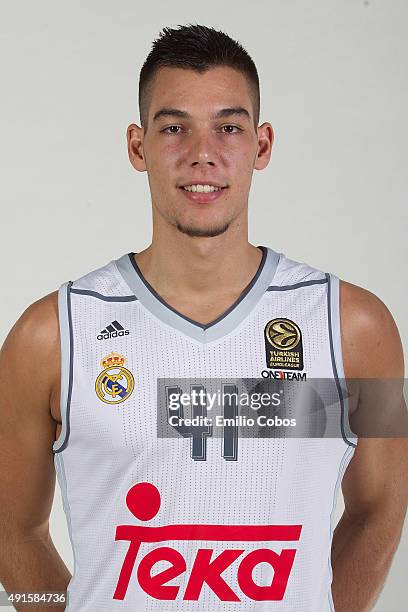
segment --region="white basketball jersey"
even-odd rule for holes
[[[73,576],[69,584],[67,609],[71,612],[224,611],[324,612],[334,609],[331,591],[331,549],[334,509],[339,485],[358,441],[349,430],[341,349],[338,278],[261,246],[263,256],[257,274],[236,302],[221,317],[206,325],[193,321],[164,302],[142,275],[131,252],[78,279],[63,284],[59,291],[59,314],[61,338],[61,433],[53,447],[56,472],[61,489],[74,556]],[[220,423],[211,422],[210,387],[229,391],[269,382],[295,381],[297,389],[305,389],[309,379],[332,380],[336,396],[325,416],[324,427],[331,427],[334,435],[306,433],[299,435],[287,418],[283,435],[275,408],[244,407],[235,400],[219,400]],[[191,403],[192,391],[202,393],[197,404]],[[297,414],[301,418],[306,401],[299,400]]]

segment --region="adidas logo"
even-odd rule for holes
[[[129,330],[125,330],[121,324],[115,320],[99,333],[97,337],[98,340],[103,340],[117,337],[122,336],[129,335]]]

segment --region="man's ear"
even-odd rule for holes
[[[129,159],[133,167],[137,170],[141,172],[146,171],[146,166],[144,157],[143,144],[144,129],[135,124],[130,124],[127,129],[127,142]]]
[[[257,155],[255,161],[254,168],[258,170],[264,169],[268,164],[270,160],[274,138],[274,133],[271,123],[266,122],[257,128],[258,136],[258,144]]]

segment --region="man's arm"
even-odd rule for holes
[[[345,510],[334,532],[332,550],[333,583],[332,590],[336,612],[365,612],[372,609],[380,593],[399,542],[407,506],[408,441],[406,437],[395,438],[367,438],[361,437],[342,481]],[[402,393],[404,369],[402,346],[396,325],[390,313],[383,303],[372,293],[348,283],[341,282],[340,294],[343,359],[346,379],[394,379],[399,399],[406,410]],[[357,409],[369,410],[369,393],[365,392],[366,385],[361,385]]]
[[[59,392],[60,362],[57,293],[55,292],[30,305],[10,331],[0,352],[0,576],[0,581],[7,592],[65,591],[71,576],[54,546],[49,533],[49,517],[54,497],[55,481],[52,446],[55,437],[56,425],[50,410],[51,402]],[[41,606],[34,609],[50,612],[64,608],[53,606]],[[33,610],[32,606],[14,605],[18,611]]]

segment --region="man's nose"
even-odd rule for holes
[[[191,165],[195,166],[203,164],[215,165],[215,162],[213,161],[211,156],[207,153],[200,153],[194,161],[193,160]]]
[[[196,135],[192,140],[188,156],[190,164],[193,166],[204,164],[214,165],[217,160],[217,154],[215,144],[210,135]]]

